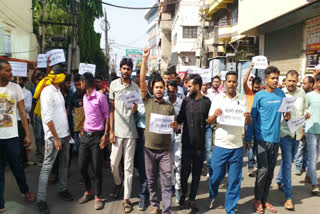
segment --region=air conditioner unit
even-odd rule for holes
[[[184,57],[183,55],[182,60],[184,63],[188,63],[189,61],[189,57],[185,56]]]

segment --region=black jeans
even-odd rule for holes
[[[274,175],[274,171],[276,164],[280,143],[270,143],[262,141],[257,140],[257,143],[255,149],[256,154],[257,158],[257,168],[258,168],[255,185],[255,198],[256,200],[260,200],[263,202],[267,202],[267,200],[270,188],[271,183]]]
[[[13,174],[14,175],[18,185],[21,193],[25,194],[25,193],[29,192],[29,188],[26,182],[26,178],[24,170],[23,163],[21,157],[21,149],[19,139],[17,136],[16,138],[6,139],[0,139],[0,209],[4,208],[5,201],[4,200],[4,195],[5,173],[4,175],[5,167],[5,161],[8,161],[10,167]]]
[[[26,148],[24,145],[25,132],[21,121],[18,121],[18,132],[20,144],[21,151],[21,155],[23,163],[27,163],[28,161],[27,155]]]
[[[102,149],[100,149],[100,140],[104,133],[104,131],[101,131],[97,132],[92,132],[90,133],[84,132],[84,135],[80,138],[79,159],[79,165],[81,174],[84,180],[85,184],[86,191],[90,191],[92,190],[90,177],[88,171],[88,167],[90,160],[91,159],[93,166],[94,173],[95,179],[95,188],[94,186],[95,195],[99,197],[101,195],[102,183],[102,170],[103,162],[104,158],[103,157],[104,153]]]
[[[205,150],[190,149],[186,149],[182,148],[181,169],[181,190],[183,197],[184,195],[185,197],[188,192],[188,179],[191,172],[192,172],[192,179],[190,192],[189,197],[190,200],[195,200],[197,193],[201,176],[205,154]]]

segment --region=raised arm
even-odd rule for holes
[[[147,64],[147,60],[150,53],[150,49],[144,49],[143,53],[142,64],[140,72],[140,85],[141,95],[143,100],[145,99],[148,93],[148,89],[146,81]]]
[[[250,90],[251,90],[248,86],[247,82],[250,74],[253,68],[254,64],[252,63],[248,71],[244,77],[243,80],[243,87],[245,92],[249,91]]]

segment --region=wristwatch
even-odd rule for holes
[[[105,132],[104,135],[108,137],[109,136],[109,132]]]

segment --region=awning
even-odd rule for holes
[[[246,37],[246,35],[237,35],[233,37],[232,36],[230,43],[232,43],[236,41]]]

